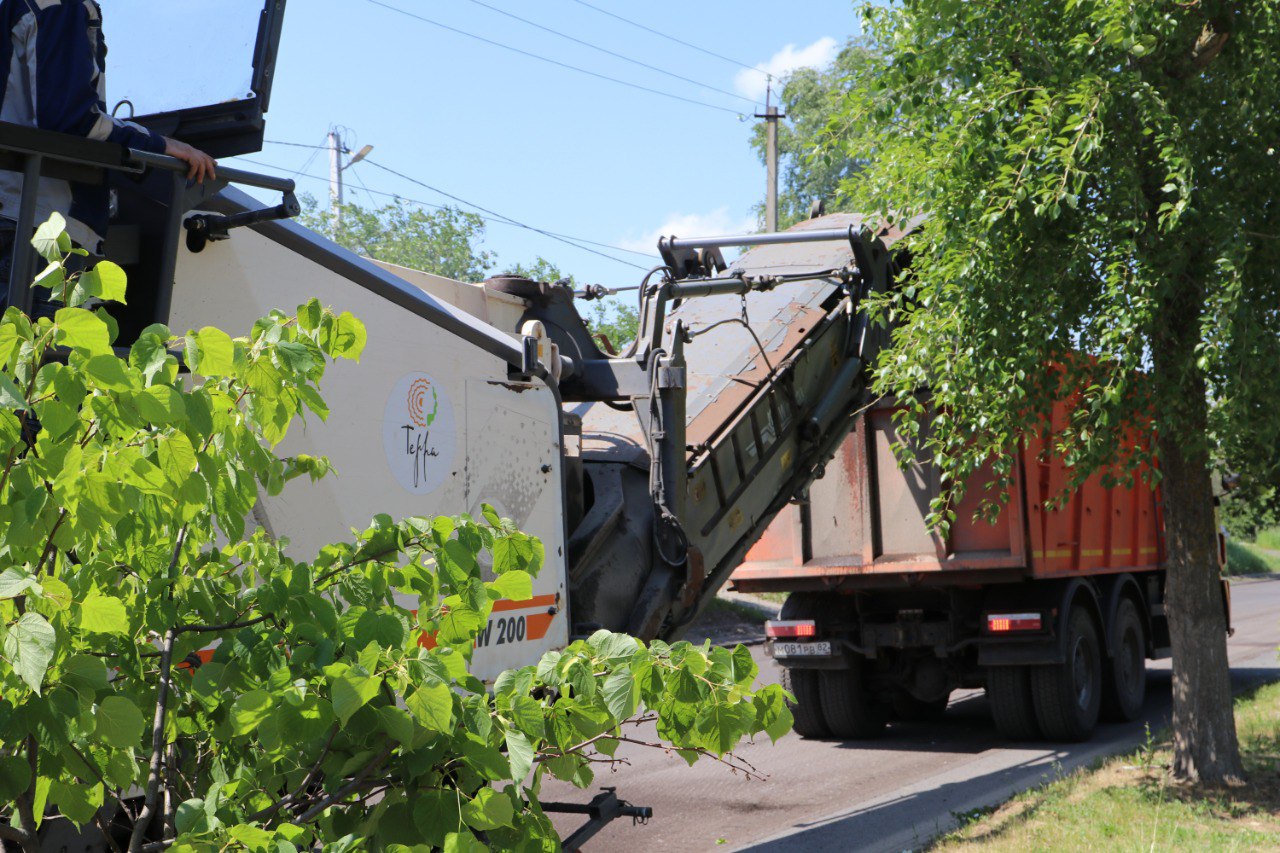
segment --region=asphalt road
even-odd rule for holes
[[[741,755],[770,778],[751,782],[706,759],[689,768],[680,758],[655,750],[625,747],[617,752],[632,765],[598,774],[592,787],[583,791],[550,779],[543,787],[543,799],[586,803],[603,786],[616,786],[619,798],[654,809],[654,817],[647,825],[633,826],[630,819],[617,819],[583,848],[590,852],[643,850],[898,851],[916,848],[956,825],[956,815],[998,803],[1016,793],[1105,756],[1130,749],[1144,741],[1147,723],[1154,731],[1167,723],[1171,703],[1168,661],[1149,663],[1149,694],[1144,719],[1130,724],[1101,726],[1091,741],[1083,744],[1008,744],[995,733],[982,691],[957,691],[942,722],[891,724],[883,739],[859,742],[811,741],[790,734],[772,746],[766,738],[741,750]],[[1280,580],[1240,580],[1233,585],[1235,636],[1228,641],[1233,681],[1239,691],[1266,680],[1280,680]],[[778,680],[779,670],[758,646],[753,650],[765,681]],[[580,817],[556,816],[562,836],[582,823]]]

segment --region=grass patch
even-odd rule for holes
[[[1233,540],[1227,540],[1227,558],[1225,574],[1230,575],[1256,574],[1280,572],[1280,555],[1254,545]]]
[[[1272,684],[1236,701],[1236,722],[1249,783],[1239,788],[1221,789],[1175,783],[1168,776],[1171,754],[1167,738],[1149,739],[1147,745],[1135,753],[1109,760],[1094,769],[1077,771],[1058,781],[1020,795],[985,816],[979,816],[933,845],[932,850],[949,851],[978,848],[985,851],[1132,850],[1165,849],[1206,850],[1280,850],[1280,684]]]
[[[1256,544],[1264,549],[1276,551],[1280,551],[1280,527],[1274,527],[1262,531],[1258,534]]]
[[[737,616],[751,623],[762,624],[773,615],[760,607],[745,601],[716,597],[707,605],[707,611],[712,614],[719,613]]]

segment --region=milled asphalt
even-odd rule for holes
[[[740,755],[769,778],[752,782],[705,758],[693,767],[661,751],[624,745],[616,754],[631,762],[613,773],[604,768],[585,792],[551,779],[543,785],[543,799],[586,803],[603,786],[616,786],[619,798],[654,809],[654,818],[646,825],[633,827],[629,818],[615,821],[583,848],[587,851],[687,850],[816,851],[898,851],[916,849],[957,825],[957,816],[1001,802],[1013,794],[1105,757],[1132,749],[1168,722],[1170,699],[1169,663],[1149,662],[1149,695],[1143,719],[1133,723],[1101,725],[1092,740],[1084,744],[1008,743],[995,733],[982,691],[957,691],[941,722],[891,724],[884,737],[873,741],[812,741],[790,734],[772,746],[766,738],[741,750]],[[1280,578],[1238,580],[1233,588],[1235,636],[1228,641],[1233,683],[1238,691],[1280,677]],[[780,671],[758,646],[752,648],[765,683],[778,680]],[[557,816],[554,821],[563,835],[581,823],[581,817]]]

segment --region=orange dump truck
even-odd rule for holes
[[[1105,488],[1095,476],[1056,508],[1048,503],[1066,485],[1068,473],[1059,461],[1046,461],[1043,442],[1029,442],[1019,458],[1007,505],[994,525],[974,518],[983,485],[971,483],[946,539],[926,526],[930,502],[940,489],[935,468],[923,461],[903,470],[894,458],[893,408],[883,404],[865,414],[808,495],[778,516],[732,577],[741,592],[790,592],[778,620],[767,623],[768,650],[782,666],[795,700],[796,729],[804,736],[871,737],[891,719],[929,719],[943,713],[953,689],[985,687],[998,730],[1012,739],[1080,740],[1088,737],[1100,717],[1126,720],[1138,717],[1145,697],[1145,660],[1168,655],[1168,629],[1164,611],[1163,530],[1159,494],[1139,479],[1132,487]],[[1068,414],[1061,405],[1054,418],[1060,423]]]

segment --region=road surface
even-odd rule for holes
[[[806,741],[792,734],[771,746],[766,738],[741,750],[742,756],[770,777],[765,781],[746,781],[707,759],[690,768],[680,758],[645,749],[618,749],[632,764],[614,773],[603,771],[585,792],[548,778],[542,799],[586,803],[600,786],[616,786],[621,799],[654,808],[654,817],[647,825],[634,827],[629,819],[616,820],[583,848],[589,853],[646,850],[850,851],[898,851],[920,847],[956,825],[956,815],[1001,802],[1017,792],[1143,742],[1147,723],[1154,731],[1167,724],[1171,704],[1168,661],[1149,663],[1149,693],[1144,719],[1134,723],[1102,725],[1088,744],[1007,744],[994,731],[982,691],[957,691],[941,723],[892,723],[884,737],[873,742]],[[1238,691],[1280,676],[1280,579],[1249,580],[1233,583],[1234,637],[1228,641],[1233,681]],[[753,649],[764,681],[777,681],[780,671],[758,646]],[[581,824],[581,817],[556,816],[562,836]]]

